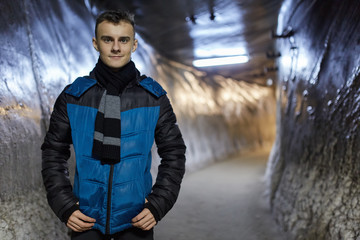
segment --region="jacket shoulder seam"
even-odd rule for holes
[[[65,93],[71,95],[75,97],[79,97],[84,93],[90,88],[94,86],[97,82],[96,80],[91,78],[85,77],[78,77],[65,91]]]
[[[159,98],[162,96],[167,94],[167,93],[158,82],[149,77],[146,78],[139,82],[140,85],[149,92],[153,94],[154,95]]]

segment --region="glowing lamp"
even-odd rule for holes
[[[192,64],[196,67],[203,67],[216,66],[227,65],[236,64],[245,63],[249,61],[249,57],[246,55],[240,55],[236,56],[221,57],[211,58],[194,60]]]

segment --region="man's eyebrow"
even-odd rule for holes
[[[99,38],[104,39],[106,38],[107,39],[113,39],[113,37],[105,35],[104,35]]]
[[[119,39],[131,39],[131,37],[129,36],[120,36]],[[105,35],[103,35],[99,38],[109,38],[114,39],[114,37]]]

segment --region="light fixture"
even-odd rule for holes
[[[197,17],[196,16],[192,14],[190,17],[186,17],[185,19],[186,21],[190,21],[194,24],[196,24]]]
[[[230,56],[247,55],[247,51],[246,51],[245,47],[239,46],[235,46],[228,48],[224,48],[224,47],[213,44],[212,43],[211,47],[207,46],[207,47],[202,46],[199,48],[195,48],[194,52],[194,56],[199,59],[208,58],[221,57]]]
[[[236,64],[245,63],[249,61],[249,57],[246,55],[239,55],[235,56],[221,57],[202,59],[195,60],[194,59],[193,64],[195,67],[203,67],[216,66],[225,65]]]
[[[215,15],[213,11],[210,13],[210,15],[209,19],[212,21],[214,21],[216,16]]]

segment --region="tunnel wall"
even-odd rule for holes
[[[286,0],[282,6],[278,21],[277,35],[279,35],[277,46],[282,55],[278,62],[280,70],[276,93],[277,97],[277,129],[276,140],[272,150],[267,169],[269,195],[273,216],[284,231],[290,234],[291,239],[360,239],[360,212],[359,208],[360,192],[360,160],[360,133],[359,129],[360,113],[360,2],[356,1]]]
[[[91,50],[91,41],[87,46],[85,41],[92,30],[91,24],[95,22],[84,5],[76,1],[29,1],[0,1],[1,16],[0,37],[2,43],[1,47],[0,74],[0,217],[0,239],[8,240],[13,239],[65,239],[67,231],[65,225],[58,220],[48,207],[43,189],[41,175],[41,153],[40,148],[48,122],[50,112],[55,99],[60,90],[79,74],[86,74],[93,64],[96,54]]]
[[[0,72],[0,231],[0,239],[68,239],[66,227],[55,216],[47,205],[41,177],[41,153],[40,149],[54,101],[63,88],[78,76],[87,75],[97,61],[97,54],[91,44],[94,22],[93,13],[98,10],[87,5],[87,1],[0,1],[1,19],[0,31],[1,49]],[[204,73],[164,58],[159,55],[139,37],[140,45],[133,58],[140,70],[158,80],[168,92],[187,146],[187,170],[191,172],[214,161],[224,159],[227,155],[250,149],[266,148],[272,144],[275,134],[274,128],[275,122],[274,92],[271,88],[254,85],[219,76],[208,76]],[[152,172],[156,173],[156,166],[160,159],[155,154]],[[71,172],[73,173],[74,159],[70,159]]]
[[[178,122],[183,134],[184,139],[187,146],[187,172],[191,172],[207,165],[212,162],[225,159],[230,155],[248,151],[262,150],[269,151],[275,138],[275,98],[273,89],[220,76],[209,76],[202,72],[190,67],[157,56],[151,66],[157,66],[152,74],[167,91],[177,116]],[[153,169],[154,174],[157,169]]]

